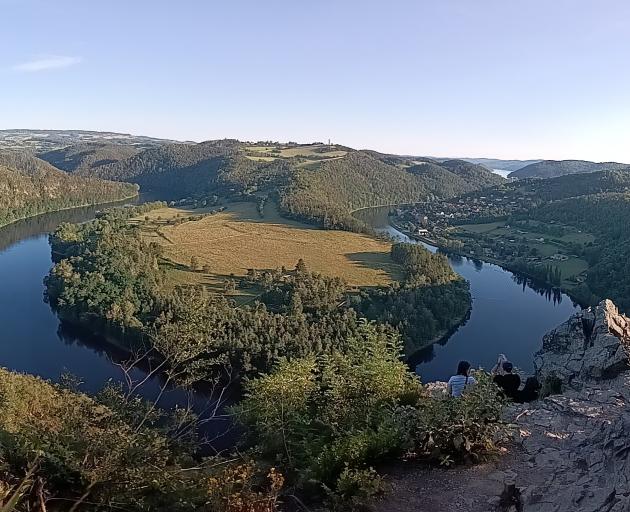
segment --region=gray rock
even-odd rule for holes
[[[599,304],[574,315],[566,322],[544,336],[542,349],[534,355],[534,367],[540,382],[549,384],[556,379],[563,388],[581,389],[587,381],[614,377],[629,368],[628,354],[630,349],[630,320],[619,312],[615,305],[608,299]]]
[[[506,487],[513,485],[522,489],[516,509],[525,512],[630,512],[630,373],[628,367],[630,344],[630,321],[620,313],[611,301],[606,301],[577,314],[544,337],[542,350],[535,355],[535,369],[540,380],[558,379],[564,393],[546,398],[536,403],[513,407],[511,420],[518,425],[522,438],[518,445],[523,452],[512,469],[515,474],[502,473]],[[499,509],[505,511],[516,505],[503,500]]]

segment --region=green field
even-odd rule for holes
[[[465,235],[483,235],[483,239],[504,247],[516,247],[524,244],[529,250],[534,249],[540,265],[550,265],[554,268],[559,268],[562,274],[563,286],[569,288],[575,285],[575,278],[588,271],[588,263],[583,259],[572,256],[573,248],[567,244],[575,244],[584,245],[592,242],[596,239],[592,234],[573,230],[561,236],[555,236],[520,227],[507,226],[506,222],[494,222],[490,223],[463,225],[458,226],[451,232],[457,237],[466,240]],[[555,254],[563,254],[569,258],[565,261],[560,261],[552,258]]]
[[[492,222],[494,223],[478,224],[470,224],[457,226],[457,229],[465,232],[485,234],[489,233],[505,226],[505,222]]]

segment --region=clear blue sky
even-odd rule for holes
[[[66,0],[0,0],[0,128],[41,128],[109,130],[179,139],[198,140],[231,137],[247,140],[313,141],[330,139],[351,146],[400,153],[445,156],[488,156],[508,158],[577,158],[630,162],[630,3],[626,0],[530,0],[338,1]]]

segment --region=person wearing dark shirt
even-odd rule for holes
[[[494,383],[501,389],[505,396],[513,400],[517,399],[521,380],[518,374],[512,373],[513,369],[513,364],[508,361],[504,361],[501,366],[504,373],[495,375],[493,379]]]
[[[528,403],[538,399],[539,398],[541,386],[538,380],[534,377],[529,377],[526,381],[524,386],[522,390],[518,391],[515,401],[519,403]]]

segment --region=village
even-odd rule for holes
[[[529,219],[527,214],[536,206],[535,196],[498,189],[481,193],[465,195],[450,201],[429,202],[398,208],[392,214],[394,224],[408,235],[463,255],[500,264],[556,286],[571,287],[581,285],[587,278],[588,264],[584,258],[585,246],[595,240],[591,235],[560,224],[545,224]]]

